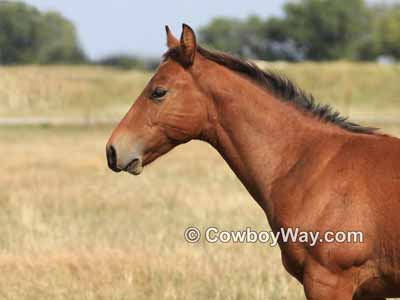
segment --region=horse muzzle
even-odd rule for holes
[[[109,168],[115,172],[119,172],[124,171],[134,175],[138,175],[142,172],[143,168],[143,163],[142,156],[135,152],[129,153],[125,153],[121,151],[119,153],[117,147],[109,143],[106,148],[107,161]]]

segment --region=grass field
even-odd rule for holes
[[[222,160],[208,145],[196,142],[180,147],[145,170],[142,176],[136,177],[124,174],[114,174],[107,169],[104,156],[104,144],[112,128],[69,128],[47,129],[15,128],[1,131],[1,149],[7,149],[7,155],[1,155],[0,196],[0,268],[5,276],[0,276],[0,295],[5,299],[280,299],[301,299],[301,290],[297,283],[286,275],[280,264],[279,249],[260,244],[188,244],[183,237],[184,229],[192,224],[202,229],[212,225],[222,229],[242,229],[248,226],[266,230],[266,218]]]
[[[0,127],[0,166],[0,271],[0,299],[24,300],[37,299],[106,299],[304,299],[301,286],[285,272],[281,264],[279,249],[261,244],[212,244],[202,241],[197,244],[186,243],[183,237],[184,230],[193,224],[203,230],[210,225],[225,230],[241,230],[249,226],[255,229],[268,229],[264,214],[216,152],[204,143],[195,142],[179,147],[149,167],[138,177],[109,171],[106,165],[104,148],[112,127],[20,127]],[[100,69],[68,67],[0,68],[0,100],[0,116],[72,116],[88,114],[115,117],[121,117],[147,80],[148,74]],[[351,114],[400,115],[398,67],[340,64],[304,65],[274,67],[287,73],[302,85],[306,86],[321,99],[345,99],[351,97],[351,107],[341,100],[335,101],[337,107],[348,108]],[[400,136],[400,127],[388,126],[385,131]]]
[[[142,90],[152,74],[135,71],[121,71],[97,67],[78,67],[54,66],[44,67],[33,66],[29,67],[0,67],[0,117],[15,117],[34,116],[49,117],[118,118],[123,115]],[[398,83],[400,79],[400,65],[383,65],[340,62],[318,64],[312,63],[290,64],[274,63],[261,65],[287,75],[305,90],[312,93],[319,102],[332,104],[345,114],[356,117],[361,116],[384,116],[396,117],[400,115],[400,87]]]

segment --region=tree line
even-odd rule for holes
[[[256,15],[243,19],[220,17],[214,19],[199,30],[200,43],[214,49],[226,51],[242,56],[264,60],[286,60],[291,61],[312,60],[317,61],[343,59],[356,60],[375,60],[380,57],[387,57],[393,59],[400,59],[400,4],[393,2],[382,4],[369,4],[363,0],[299,0],[287,2],[284,6],[282,17],[271,17],[264,19]],[[128,55],[114,55],[95,61],[89,60],[80,44],[74,24],[57,12],[41,12],[34,7],[20,2],[11,2],[1,1],[0,6],[0,64],[40,64],[63,63],[71,64],[90,63],[114,66],[127,69],[132,68],[152,69],[158,64],[155,59],[145,59]]]
[[[123,69],[128,69],[132,68],[141,69],[154,69],[158,62],[150,59],[144,59],[134,56],[117,54],[94,61],[89,59],[81,46],[74,24],[57,12],[41,12],[34,7],[21,2],[16,2],[0,1],[0,65],[29,64],[96,64],[117,67]]]
[[[244,20],[233,18],[218,17],[214,19],[200,30],[201,42],[213,48],[234,53],[238,55],[265,60],[287,60],[291,61],[308,60],[318,61],[343,59],[356,60],[375,60],[380,57],[395,59],[400,59],[400,4],[396,2],[375,4],[369,4],[363,0],[303,0],[299,1],[288,1],[283,8],[283,16],[264,19],[257,16],[251,16]]]

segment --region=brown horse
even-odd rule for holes
[[[226,54],[211,52],[197,45],[195,34],[189,26],[183,24],[183,31],[179,41],[167,30],[167,43],[169,48],[155,75],[113,133],[107,145],[108,166],[115,171],[125,171],[137,175],[145,166],[177,145],[196,139],[208,142],[219,152],[264,211],[274,232],[284,228],[298,228],[304,231],[324,232],[329,231],[363,231],[364,243],[318,243],[313,247],[307,243],[279,241],[283,264],[287,271],[303,284],[307,300],[322,300],[381,299],[400,295],[400,139],[376,133],[374,129],[351,123],[327,106],[316,105],[311,96],[302,91],[287,79],[272,72],[264,72],[252,64]]]

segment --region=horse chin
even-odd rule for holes
[[[141,174],[143,170],[143,166],[142,161],[141,159],[135,159],[130,163],[129,163],[127,167],[123,170],[133,175],[139,175]]]
[[[128,173],[136,176],[141,174],[143,170],[143,166],[139,165],[141,166],[136,167],[135,169],[127,170]]]

